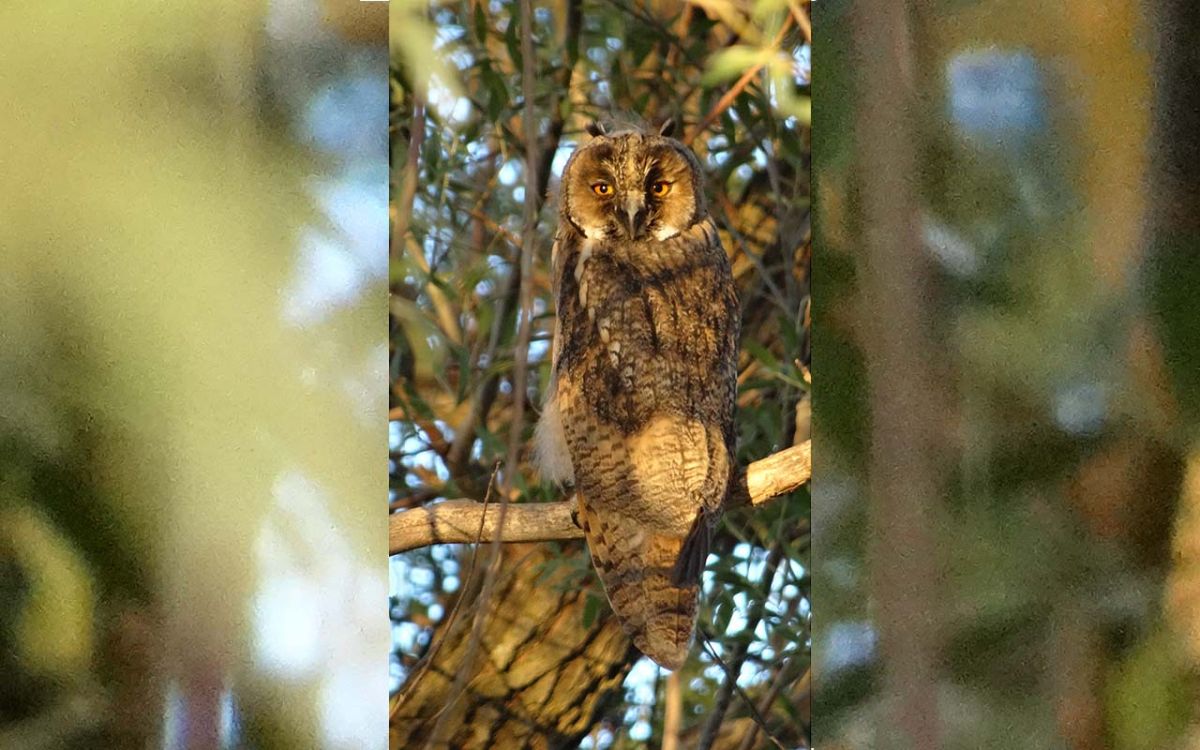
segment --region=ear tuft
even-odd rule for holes
[[[593,137],[599,137],[607,134],[605,126],[598,121],[593,121],[586,126],[586,132]]]
[[[674,118],[668,118],[659,126],[659,135],[663,137],[671,137],[675,130],[675,122]]]

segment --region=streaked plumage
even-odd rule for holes
[[[684,663],[694,635],[700,579],[711,536],[734,475],[734,416],[739,309],[729,263],[703,199],[701,167],[693,154],[664,130],[658,133],[592,131],[594,137],[576,150],[564,169],[559,224],[552,263],[557,316],[553,349],[553,377],[538,430],[537,448],[542,475],[576,485],[582,526],[597,570],[613,608],[639,649],[664,667],[675,669]]]

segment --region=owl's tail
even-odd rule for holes
[[[684,544],[684,538],[650,533],[644,526],[621,514],[595,512],[581,499],[579,518],[592,554],[592,558],[613,610],[639,650],[664,668],[675,670],[685,663],[694,636],[699,594],[698,581],[676,586],[673,581],[677,561]]]

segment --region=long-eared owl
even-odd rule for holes
[[[560,217],[553,254],[553,290],[557,308],[552,354],[552,376],[536,437],[538,460],[543,477],[574,483],[579,505],[578,518],[612,608],[639,649],[664,668],[678,669],[685,661],[694,636],[701,576],[712,536],[736,473],[734,412],[737,383],[737,346],[740,313],[730,265],[706,206],[700,163],[690,149],[671,137],[669,123],[658,131],[624,130],[607,134],[599,125],[588,128],[592,138],[578,147],[566,164],[561,184]]]

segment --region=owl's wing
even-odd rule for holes
[[[592,559],[614,612],[640,652],[667,669],[678,669],[684,664],[690,651],[698,609],[699,584],[677,586],[671,581],[673,567],[680,554],[683,541],[681,537],[653,533],[627,516],[600,511],[580,495],[580,518],[592,555]]]
[[[579,517],[596,569],[613,610],[639,650],[664,667],[677,670],[686,659],[693,639],[699,598],[699,571],[687,582],[676,581],[674,573],[696,508],[693,502],[677,502],[700,494],[704,478],[702,471],[689,473],[687,445],[705,446],[705,428],[697,423],[685,424],[664,417],[638,436],[624,435],[618,428],[591,420],[569,420],[564,427],[575,449]],[[566,380],[559,398],[575,396],[573,382]]]
[[[713,310],[724,312],[708,316],[706,321],[716,346],[710,387],[701,390],[700,411],[710,417],[710,430],[720,424],[727,456],[732,457],[735,451],[734,414],[737,393],[738,341],[740,334],[740,305],[727,256],[721,243],[715,222],[709,217],[697,225],[685,239],[693,243],[693,253],[710,255],[715,261],[704,281],[714,300]],[[672,574],[672,580],[679,585],[697,582],[703,571],[715,529],[719,522],[731,483],[736,475],[736,469],[730,464],[710,454],[707,464],[709,478],[715,482],[702,495],[704,503],[697,513],[685,540]],[[710,436],[710,445],[716,442],[715,436]]]
[[[699,583],[711,545],[714,528],[716,524],[715,511],[710,511],[706,508],[700,508],[692,525],[682,543],[680,551],[671,572],[671,581],[676,587]]]
[[[719,494],[713,483],[723,482],[729,467],[722,430],[674,415],[660,415],[635,434],[626,434],[617,426],[584,416],[566,420],[564,426],[575,464],[579,516],[597,572],[614,611],[637,646],[647,656],[666,668],[677,669],[686,659],[693,637],[698,606],[700,576],[708,550],[710,519],[702,499]],[[559,397],[565,414],[579,414],[568,402],[581,396],[580,385],[569,377],[560,382]],[[698,525],[701,530],[692,536],[688,533]]]

